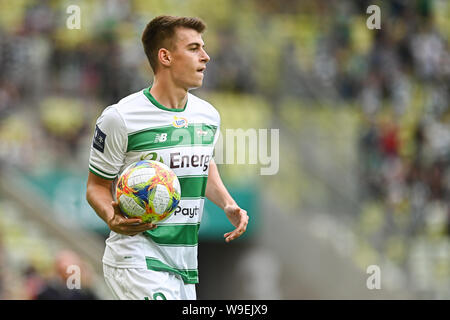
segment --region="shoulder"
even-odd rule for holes
[[[191,93],[188,93],[188,99],[190,99],[193,105],[203,113],[207,114],[220,124],[220,114],[217,110],[212,104],[207,101],[196,96]]]
[[[146,100],[144,93],[143,94],[144,89],[139,91],[138,91],[127,96],[121,99],[117,104],[118,106],[123,107],[130,106],[138,104],[140,104],[142,99]]]
[[[139,109],[143,107],[141,106],[148,104],[147,99],[144,94],[142,89],[139,91],[131,94],[123,98],[114,105],[117,111],[120,115],[124,116],[129,112],[134,112],[136,108],[137,109]]]
[[[145,97],[142,90],[131,94],[123,98],[116,103],[109,106],[104,109],[99,119],[107,122],[112,125],[116,125],[125,126],[127,117],[129,113],[134,111],[136,108],[140,108],[145,101]]]
[[[118,105],[114,104],[109,106],[105,108],[99,117],[97,121],[97,125],[101,124],[103,128],[104,127],[111,127],[111,128],[124,126],[124,123],[123,118],[118,109]]]

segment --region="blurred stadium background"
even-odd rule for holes
[[[227,186],[251,217],[249,229],[244,238],[226,245],[221,236],[232,227],[212,203],[206,205],[199,249],[200,276],[199,299],[450,299],[450,126],[449,93],[450,57],[449,52],[450,2],[443,0],[344,1],[234,0],[131,0],[62,1],[0,0],[0,299],[42,299],[42,289],[64,287],[64,265],[81,265],[83,293],[54,293],[66,298],[111,298],[102,279],[101,262],[107,228],[88,205],[85,196],[89,150],[96,118],[106,106],[150,84],[152,75],[139,40],[146,23],[159,14],[198,16],[209,26],[204,38],[211,59],[202,88],[193,92],[211,102],[222,113],[223,129],[280,129],[279,173],[269,176],[260,176],[261,165],[220,164],[220,169]],[[368,30],[366,8],[373,3],[381,7],[381,30]],[[67,7],[74,4],[81,8],[81,30],[66,28]],[[381,272],[381,290],[369,290],[366,285],[369,265],[379,265]]]

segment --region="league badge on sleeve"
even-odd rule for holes
[[[103,132],[101,130],[97,125],[94,133],[93,146],[94,148],[103,153],[104,151],[106,136],[107,135]]]

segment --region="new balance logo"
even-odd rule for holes
[[[160,134],[156,134],[154,142],[155,143],[165,142],[167,139],[167,133],[162,133]]]

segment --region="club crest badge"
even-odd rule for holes
[[[173,126],[177,128],[187,128],[188,126],[188,120],[185,118],[184,117],[180,117],[174,116],[174,121],[172,123]]]

